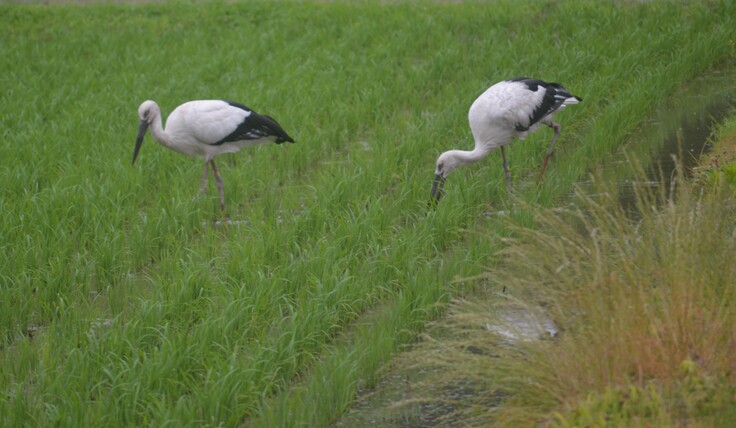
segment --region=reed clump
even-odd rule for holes
[[[686,182],[680,171],[669,186],[642,186],[636,189],[635,210],[620,205],[615,188],[601,184],[594,197],[578,193],[575,207],[563,209],[533,209],[538,228],[516,227],[516,235],[503,252],[505,261],[488,276],[489,288],[498,293],[484,302],[456,301],[442,329],[451,340],[425,340],[412,354],[412,361],[419,366],[432,366],[441,374],[443,385],[472,385],[475,391],[463,405],[456,406],[444,418],[482,425],[492,422],[510,426],[546,425],[561,426],[632,426],[715,425],[736,414],[736,366],[733,356],[736,351],[736,224],[736,201],[727,182],[704,189]]]

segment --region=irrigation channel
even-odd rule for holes
[[[710,149],[709,140],[717,124],[724,120],[732,108],[736,107],[736,65],[731,65],[727,68],[715,71],[708,75],[694,79],[658,107],[652,116],[641,125],[613,156],[609,161],[597,169],[605,183],[615,183],[615,187],[618,191],[619,203],[630,212],[635,203],[635,195],[634,190],[636,186],[669,186],[678,162],[683,166],[685,175],[688,176],[699,157]],[[592,179],[576,183],[584,195],[597,196]],[[635,181],[631,160],[635,160],[645,167],[646,176],[643,180]],[[568,200],[574,201],[574,193],[570,192]]]
[[[615,183],[620,204],[629,211],[635,205],[635,186],[669,186],[678,161],[683,167],[687,176],[701,154],[708,152],[710,138],[717,125],[736,107],[736,63],[692,80],[682,87],[659,106],[604,164],[593,167],[606,183]],[[456,402],[473,391],[432,391],[418,385],[431,385],[432,372],[419,369],[405,369],[400,363],[398,368],[387,374],[377,387],[362,393],[353,407],[336,423],[335,427],[357,427],[380,426],[388,427],[435,426],[441,417],[453,411]],[[510,341],[521,340],[533,340],[544,335],[557,334],[554,325],[549,319],[540,319],[538,315],[516,312],[499,316],[505,325],[487,326],[489,331],[503,336]],[[583,194],[593,197],[599,196],[592,180],[585,180],[577,183]],[[646,178],[635,181],[631,160],[636,160],[644,167]],[[435,398],[439,395],[446,396],[448,401],[444,406],[422,398]],[[575,191],[571,190],[570,194],[560,204],[576,205]],[[447,426],[462,425],[460,420]],[[441,419],[443,427],[448,423],[447,419]],[[393,358],[400,360],[400,354]]]

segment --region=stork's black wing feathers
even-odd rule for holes
[[[263,126],[271,131],[273,135],[277,136],[277,140],[275,142],[279,144],[286,142],[294,143],[294,141],[286,132],[276,120],[268,115],[264,115],[256,114],[261,121],[264,125]]]
[[[561,85],[557,83],[550,83],[537,79],[523,77],[510,79],[508,81],[523,83],[531,92],[536,92],[540,86],[546,89],[545,93],[540,104],[535,108],[529,118],[529,123],[527,127],[519,124],[514,128],[520,132],[526,131],[532,126],[548,115],[555,111],[569,98],[577,98],[580,102],[581,99],[573,95]]]
[[[245,119],[232,133],[214,144],[219,145],[229,142],[245,140],[253,140],[270,137],[277,137],[274,141],[278,144],[286,142],[295,142],[278,123],[274,119],[269,116],[259,114],[244,105],[234,102],[227,102],[232,106],[248,111],[250,113]]]

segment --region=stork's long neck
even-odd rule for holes
[[[163,145],[167,147],[171,147],[170,138],[169,134],[165,131],[162,124],[162,120],[161,116],[160,111],[157,111],[152,120],[150,126],[150,130],[153,137],[156,141]]]
[[[452,152],[455,157],[464,165],[470,164],[479,161],[484,158],[489,154],[492,149],[477,144],[473,151],[453,150]]]

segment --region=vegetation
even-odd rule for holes
[[[447,196],[434,212],[426,208],[434,160],[443,149],[472,146],[466,121],[467,107],[484,88],[505,77],[527,75],[561,82],[586,101],[559,116],[565,128],[543,185],[532,187],[549,135],[543,131],[513,147],[510,157],[517,188],[513,200],[546,205],[563,195],[589,168],[612,152],[654,105],[680,83],[733,55],[736,12],[733,2],[653,3],[550,2],[438,3],[280,3],[256,2],[73,5],[0,5],[0,163],[0,249],[0,416],[4,426],[328,425],[349,406],[358,387],[375,384],[379,368],[400,344],[410,342],[450,299],[472,290],[452,279],[484,273],[510,231],[505,223],[482,214],[510,208],[497,158],[453,174],[446,187]],[[147,141],[134,168],[130,165],[138,105],[147,98],[158,101],[165,115],[183,101],[206,98],[233,99],[277,118],[298,144],[263,147],[228,157],[221,165],[233,225],[219,226],[215,191],[202,198],[197,193],[202,165]],[[683,352],[660,369],[675,372],[689,354]],[[728,320],[713,312],[702,320]],[[701,299],[726,290],[704,290]]]
[[[696,184],[708,188],[719,188],[723,186],[728,186],[732,189],[736,190],[736,115],[733,115],[721,125],[713,142],[713,146],[706,158],[699,166],[696,170],[697,172],[695,179]]]
[[[636,220],[618,200],[615,185],[598,182],[597,199],[580,193],[581,207],[567,210],[541,209],[535,215],[539,229],[519,228],[517,237],[503,251],[506,259],[487,276],[488,290],[504,290],[485,299],[457,300],[448,315],[402,363],[439,374],[428,378],[434,389],[452,391],[465,390],[465,399],[448,408],[440,406],[438,420],[460,420],[479,426],[495,423],[510,426],[546,425],[564,427],[593,426],[728,426],[736,414],[736,405],[732,354],[736,349],[736,320],[734,316],[736,273],[731,257],[736,247],[734,187],[725,174],[736,159],[724,155],[732,152],[734,115],[718,131],[714,149],[700,169],[722,162],[716,171],[700,172],[692,184],[680,174],[674,182],[676,189],[669,195],[666,187],[637,187]],[[398,408],[433,402],[432,398],[401,403]],[[421,385],[414,388],[433,398]]]

